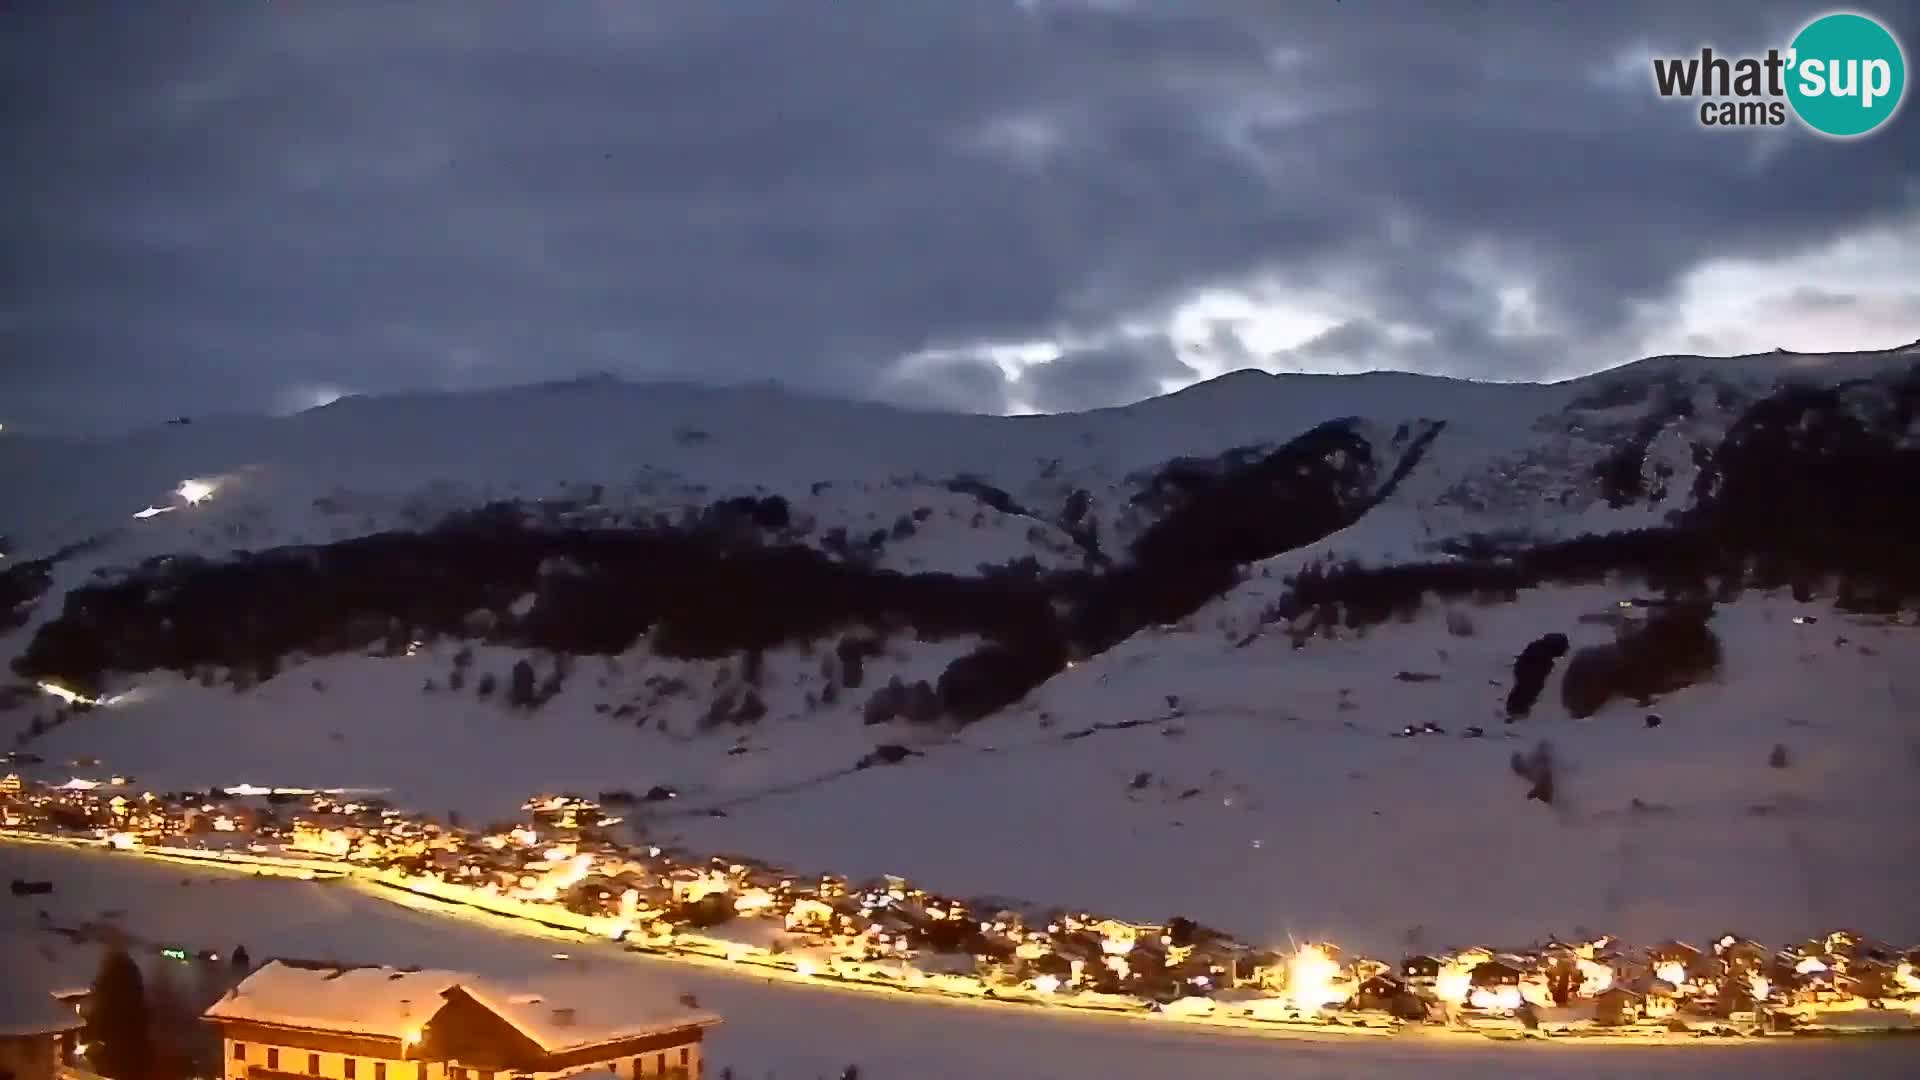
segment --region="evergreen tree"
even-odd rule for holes
[[[202,1010],[220,997],[246,973],[236,971],[229,960],[203,962],[195,965],[191,985],[186,991],[196,1013]]]
[[[149,1080],[172,1080],[188,1075],[197,1028],[195,1010],[180,987],[172,961],[162,961],[153,970],[147,984],[147,1010],[153,1055]]]
[[[84,1038],[90,1045],[89,1057],[99,1073],[114,1080],[150,1080],[153,1060],[145,986],[140,969],[123,948],[115,948],[106,955],[93,985]]]
[[[153,1032],[155,1043],[165,1041],[164,1035],[172,1022],[188,1013],[188,1008],[175,979],[172,962],[163,962],[156,965],[145,985],[146,1012]]]
[[[539,703],[535,681],[535,672],[530,662],[523,658],[516,663],[511,670],[509,693],[509,703],[516,707],[531,708]]]
[[[234,968],[244,972],[250,967],[250,958],[244,946],[237,946],[232,955],[232,963]]]

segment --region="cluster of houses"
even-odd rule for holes
[[[1455,1009],[1518,1017],[1531,1025],[1573,1025],[1584,1019],[1601,1028],[1656,1024],[1672,1029],[1788,1030],[1818,1021],[1827,1013],[1872,1013],[1888,1027],[1912,1028],[1920,1011],[1920,950],[1901,951],[1845,930],[1776,950],[1736,934],[1725,934],[1702,947],[1672,939],[1640,950],[1626,948],[1606,938],[1576,943],[1556,942],[1512,953],[1473,948],[1445,956],[1409,956],[1396,973],[1378,975],[1371,989],[1377,996],[1412,992],[1446,1012]]]
[[[110,784],[44,786],[8,779],[0,792],[0,825],[92,836],[119,847],[166,844],[243,850],[262,856],[318,858],[360,866],[618,941],[638,950],[718,957],[802,977],[881,983],[905,990],[1034,1001],[1082,1008],[1153,1010],[1238,1020],[1368,1027],[1413,1022],[1542,1029],[1772,1031],[1811,1026],[1840,1013],[1865,1026],[1920,1026],[1920,956],[1843,931],[1778,950],[1729,933],[1700,947],[1673,941],[1634,950],[1608,939],[1408,956],[1397,965],[1345,954],[1324,943],[1264,950],[1183,918],[1145,924],[991,899],[938,896],[895,877],[860,884],[835,877],[802,877],[747,858],[705,857],[615,838],[625,793],[540,795],[526,802],[523,820],[473,829],[429,820],[371,800],[255,789],[157,795]]]

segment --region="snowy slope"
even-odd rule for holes
[[[909,411],[805,396],[775,388],[721,389],[633,384],[598,378],[517,389],[345,399],[287,418],[217,417],[97,441],[0,437],[0,517],[13,559],[40,557],[68,544],[110,535],[117,563],[159,553],[213,552],[335,540],[391,527],[418,527],[455,508],[495,499],[571,499],[599,507],[611,519],[682,511],[732,494],[782,493],[826,529],[836,524],[885,526],[919,503],[903,491],[937,492],[955,475],[977,475],[1050,516],[1070,492],[1085,488],[1116,525],[1141,473],[1173,459],[1283,441],[1326,419],[1355,416],[1386,428],[1419,419],[1448,422],[1433,463],[1407,493],[1411,502],[1443,501],[1436,529],[1519,506],[1481,507],[1487,490],[1511,491],[1515,505],[1537,494],[1525,474],[1576,472],[1616,445],[1618,434],[1656,410],[1667,385],[1706,399],[1701,431],[1788,377],[1829,384],[1905,368],[1920,360],[1920,345],[1886,353],[1654,359],[1556,386],[1485,384],[1397,373],[1321,376],[1240,371],[1136,406],[1057,416],[985,417]],[[216,484],[217,494],[200,508],[137,521],[132,516],[148,506],[185,511],[179,485],[194,478]],[[925,565],[967,571],[993,554],[990,543]]]
[[[1508,596],[1430,598],[1399,620],[1329,629],[1286,613],[1295,573],[1330,566],[1509,565],[1461,544],[1540,543],[1679,523],[1754,477],[1726,470],[1728,433],[1753,431],[1788,382],[1847,388],[1823,409],[1872,419],[1881,458],[1902,453],[1916,431],[1897,388],[1920,350],[1824,357],[1658,358],[1557,386],[1476,384],[1414,376],[1231,376],[1121,410],[1021,419],[919,414],[758,389],[648,388],[599,379],[484,393],[345,400],[289,419],[210,418],[94,443],[0,439],[0,517],[16,624],[0,640],[19,677],[0,723],[56,779],[84,757],[159,789],[241,784],[379,788],[420,809],[504,818],[534,791],[675,788],[680,797],[638,823],[656,835],[825,872],[907,874],[942,892],[1007,895],[1153,920],[1179,912],[1253,940],[1327,936],[1373,952],[1591,928],[1647,938],[1738,930],[1779,941],[1848,923],[1896,940],[1917,937],[1917,776],[1915,603],[1874,616],[1835,613],[1833,589],[1752,588],[1721,603],[1711,619],[1726,659],[1714,680],[1575,721],[1561,703],[1558,667],[1531,716],[1510,726],[1500,716],[1517,652],[1543,633],[1566,633],[1576,648],[1611,641],[1620,602],[1655,593],[1628,564],[1577,580],[1530,578]],[[1560,760],[1561,798],[1529,802],[1507,759],[1547,740]],[[510,502],[510,540],[436,531],[449,513]],[[638,535],[729,537],[720,549],[622,546]],[[113,700],[90,711],[57,710],[40,681]],[[923,752],[892,768],[852,768],[882,742]],[[820,553],[837,571],[761,559],[785,549]],[[976,588],[982,568],[1030,560],[1002,586]],[[535,691],[525,708],[505,702],[521,662]],[[583,626],[606,631],[618,647],[577,649]],[[186,479],[214,489],[193,506],[174,491]],[[881,572],[959,574],[960,588]],[[978,683],[969,661],[1013,655]],[[1394,735],[1429,721],[1445,734]]]
[[[815,870],[907,876],[936,891],[1066,904],[1147,921],[1181,914],[1259,942],[1332,939],[1375,955],[1482,940],[1529,940],[1582,927],[1647,940],[1734,930],[1772,942],[1854,925],[1902,942],[1920,935],[1920,861],[1910,825],[1920,813],[1920,728],[1893,695],[1920,691],[1901,670],[1920,658],[1920,627],[1834,619],[1796,626],[1792,597],[1750,596],[1715,619],[1730,660],[1720,679],[1643,710],[1618,702],[1588,721],[1568,719],[1552,693],[1529,720],[1508,728],[1497,715],[1514,651],[1538,633],[1560,627],[1581,642],[1605,632],[1576,618],[1611,607],[1623,593],[1597,587],[1527,593],[1518,603],[1473,609],[1474,637],[1450,637],[1435,618],[1293,650],[1281,638],[1238,650],[1211,626],[1146,635],[1056,678],[1018,707],[952,735],[898,724],[865,728],[855,712],[787,715],[797,698],[769,695],[770,717],[753,728],[695,737],[692,707],[668,716],[666,733],[592,711],[599,688],[569,690],[530,717],[452,694],[420,694],[418,678],[434,658],[321,660],[243,695],[157,678],[138,704],[95,711],[32,744],[54,764],[86,754],[156,790],[248,785],[389,789],[396,801],[473,821],[508,820],[534,791],[675,788],[680,796],[650,820],[651,837]],[[1560,804],[1529,803],[1505,759],[1546,739],[1564,763]],[[878,741],[900,741],[926,752],[900,767],[846,771]],[[1395,737],[1404,726],[1427,721],[1447,734]],[[1774,744],[1793,754],[1786,770],[1767,766]]]

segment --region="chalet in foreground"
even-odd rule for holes
[[[720,1019],[650,985],[610,971],[598,976],[575,973],[506,981],[450,971],[381,968],[311,969],[275,961],[253,973],[208,1010],[204,1017],[221,1030],[225,1080],[550,1080],[586,1073],[613,1074],[622,1080],[699,1080],[703,1033]]]

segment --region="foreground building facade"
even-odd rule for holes
[[[508,981],[449,971],[379,968],[317,969],[270,962],[209,1008],[204,1017],[221,1031],[224,1080],[553,1080],[585,1074],[612,1074],[622,1080],[700,1080],[703,1036],[720,1018],[615,973],[593,978],[582,973]]]

